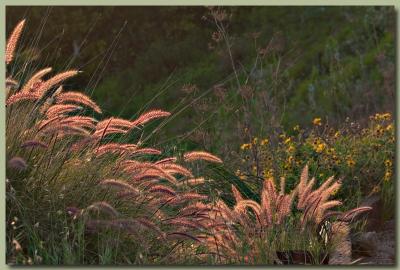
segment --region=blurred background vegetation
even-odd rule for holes
[[[241,144],[256,136],[262,137],[284,131],[290,133],[296,124],[306,128],[312,126],[312,119],[319,117],[334,128],[348,118],[365,125],[369,116],[379,112],[394,112],[395,74],[395,12],[393,7],[229,7],[220,8],[198,7],[17,7],[8,6],[7,11],[7,34],[21,18],[27,18],[27,27],[22,38],[22,47],[17,61],[24,63],[30,58],[27,68],[51,66],[58,71],[69,68],[78,68],[84,71],[78,78],[67,84],[66,88],[82,90],[92,95],[105,111],[106,116],[115,115],[131,119],[148,108],[160,108],[176,113],[166,125],[151,136],[156,143],[171,143],[171,147],[190,147],[197,145],[233,161]]]

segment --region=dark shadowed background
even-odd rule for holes
[[[236,148],[243,139],[239,131],[248,128],[253,135],[261,136],[278,129],[289,130],[296,125],[309,126],[313,117],[321,117],[332,125],[343,122],[347,116],[364,123],[373,112],[394,111],[395,64],[395,16],[393,7],[228,7],[220,9],[223,17],[220,21],[214,21],[208,7],[7,7],[7,34],[22,17],[28,19],[17,61],[23,62],[31,58],[28,67],[52,66],[58,71],[69,68],[78,68],[84,71],[81,75],[67,83],[66,87],[87,91],[104,109],[105,113],[131,118],[146,108],[162,108],[176,113],[174,118],[164,127],[162,137],[174,139],[181,135],[219,153],[227,153]]]

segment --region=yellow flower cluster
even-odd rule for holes
[[[268,144],[269,142],[270,141],[266,138],[259,140],[260,139],[256,137],[251,140],[251,143],[245,143],[240,146],[240,149],[243,150],[247,150],[252,148],[252,145],[258,145],[264,146]]]
[[[271,169],[266,168],[263,172],[263,176],[266,178],[269,178],[274,177],[274,171],[275,170]]]
[[[384,181],[388,182],[388,180],[389,182],[392,176],[392,161],[388,159],[386,160],[385,161],[385,170]]]
[[[320,138],[316,138],[313,142],[312,145],[314,151],[318,153],[322,153],[327,147],[326,143],[321,140]]]
[[[378,124],[375,129],[375,134],[379,137],[383,135],[385,130],[382,126]]]
[[[383,113],[381,114],[377,113],[376,115],[375,113],[374,119],[380,121],[384,120],[388,121],[386,120],[391,120],[391,114],[389,113]]]
[[[273,177],[275,173],[289,178],[298,173],[298,169],[307,163],[312,164],[316,170],[316,175],[323,179],[326,175],[338,174],[343,175],[346,179],[358,181],[361,187],[369,190],[382,188],[382,182],[388,185],[392,185],[393,173],[393,161],[395,137],[394,132],[394,124],[389,113],[374,115],[370,117],[371,121],[368,126],[361,126],[348,121],[339,129],[329,128],[322,131],[319,127],[325,123],[319,118],[315,118],[312,122],[314,127],[307,132],[303,132],[300,126],[296,125],[292,129],[294,135],[283,132],[278,135],[279,143],[275,144],[266,139],[252,138],[247,144],[243,144],[241,149],[257,149],[257,161],[246,158],[241,168],[248,175],[256,175],[260,177]],[[384,162],[385,170],[374,170],[369,168],[379,166],[378,162]],[[373,182],[374,179],[383,179],[379,184]],[[246,179],[242,172],[239,177]],[[243,153],[243,157],[249,153]],[[253,167],[257,164],[257,170]],[[349,189],[355,188],[352,185]]]

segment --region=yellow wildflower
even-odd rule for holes
[[[334,148],[331,148],[327,149],[326,153],[327,151],[327,154],[334,154],[335,153],[335,149]]]
[[[346,162],[348,163],[346,164],[350,167],[354,167],[355,163],[355,162],[352,157],[349,156]]]
[[[391,171],[386,171],[384,178],[384,179],[386,182],[390,181],[392,175]]]
[[[246,178],[246,176],[242,173],[240,169],[239,169],[235,172],[236,176],[238,176],[241,180],[245,180]]]
[[[258,139],[259,138],[255,137],[252,142],[254,146],[255,145],[258,143]]]
[[[317,126],[321,126],[322,125],[321,120],[321,118],[314,118],[313,123],[313,124]]]
[[[261,143],[262,146],[267,145],[269,141],[266,137],[265,139],[262,140]]]
[[[375,132],[378,137],[382,135],[384,131],[384,130],[382,126],[378,124],[376,127],[376,128]]]
[[[294,152],[295,151],[295,147],[292,145],[291,144],[288,148],[288,152]]]
[[[377,185],[373,188],[372,193],[376,193],[380,191],[380,187],[381,186]]]
[[[325,149],[326,145],[325,143],[320,143],[315,147],[315,151],[318,153],[320,153]]]
[[[338,131],[334,134],[334,138],[338,138],[340,135],[340,131]]]
[[[376,119],[374,120],[390,120],[391,118],[391,114],[389,113],[383,113],[381,114],[377,113],[374,118]]]
[[[249,148],[251,148],[251,144],[247,144],[249,143],[245,144],[242,144],[240,148],[241,148],[241,150],[251,149]]]
[[[391,114],[390,113],[386,113],[382,115],[383,119],[386,120],[390,120],[391,118]]]
[[[390,120],[391,118],[391,114],[390,113],[386,113],[381,116],[386,120]]]
[[[391,167],[392,165],[392,161],[388,159],[386,160],[385,161],[385,166],[387,167]]]
[[[297,126],[293,127],[294,132],[295,131],[299,131],[300,130],[300,126],[299,125],[295,125]]]
[[[392,131],[393,129],[393,124],[389,124],[386,128],[387,131]]]
[[[265,169],[263,173],[265,178],[269,178],[273,177],[273,169]]]
[[[291,142],[291,138],[290,137],[288,138],[284,141],[284,144],[289,144]]]

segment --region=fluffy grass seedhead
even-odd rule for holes
[[[12,61],[14,58],[15,50],[16,48],[23,29],[25,24],[25,20],[23,20],[19,22],[12,32],[8,40],[6,45],[5,60],[7,65],[12,62]]]
[[[328,210],[343,204],[340,200],[330,200],[331,196],[340,188],[340,182],[336,181],[331,176],[319,188],[314,188],[315,180],[308,178],[308,166],[304,166],[298,183],[289,194],[285,194],[285,180],[281,178],[279,192],[272,177],[265,179],[261,193],[261,198],[260,202],[245,198],[236,187],[232,185],[232,191],[235,203],[231,209],[222,201],[218,201],[216,205],[210,205],[211,210],[207,212],[210,218],[205,224],[212,229],[212,234],[206,241],[208,248],[213,251],[221,262],[240,261],[244,260],[243,246],[246,246],[246,259],[250,263],[249,258],[254,258],[253,263],[263,259],[263,253],[269,253],[272,264],[276,255],[275,251],[280,251],[283,244],[292,246],[288,248],[293,250],[298,243],[311,249],[318,246],[319,253],[330,248],[329,243],[321,241],[319,234],[322,222],[333,218],[342,222],[354,220],[355,215],[367,212],[372,208],[357,208],[344,213],[337,211],[332,215]]]
[[[63,230],[80,237],[95,233],[106,242],[119,237],[136,247],[144,247],[162,252],[180,241],[198,241],[197,235],[204,230],[201,221],[207,217],[192,213],[181,214],[176,207],[196,206],[199,200],[208,200],[207,196],[194,192],[192,186],[204,183],[204,179],[195,175],[190,169],[178,163],[177,157],[166,157],[162,150],[156,149],[138,142],[129,142],[122,136],[130,132],[142,132],[140,128],[152,120],[170,116],[169,112],[158,110],[152,110],[141,115],[134,121],[113,117],[98,120],[94,117],[85,114],[88,108],[101,115],[102,110],[90,97],[81,92],[64,90],[61,84],[66,80],[78,74],[78,70],[68,70],[46,78],[53,69],[48,67],[35,72],[22,83],[8,76],[9,94],[6,102],[7,110],[7,174],[9,188],[14,194],[7,194],[7,198],[11,200],[7,205],[8,215],[24,215],[27,229],[33,221],[41,225],[33,230],[34,236],[27,231],[22,231],[20,237],[25,245],[31,245],[32,238],[44,240],[50,237],[60,243],[65,240]],[[20,34],[24,25],[23,20],[10,35],[6,50],[6,64],[11,63]],[[210,154],[199,153],[196,158],[192,153],[187,159],[207,159],[215,162],[220,160]],[[109,135],[122,134],[120,139]],[[80,231],[68,232],[78,226]],[[89,241],[95,242],[99,239],[89,237]],[[8,234],[13,234],[13,230],[7,227]],[[85,255],[93,251],[84,250]],[[49,245],[43,249],[52,249]]]

